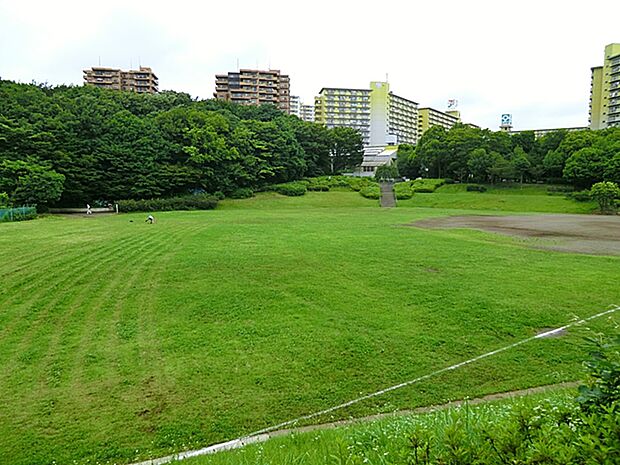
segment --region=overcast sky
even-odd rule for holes
[[[54,1],[0,0],[0,78],[24,82],[38,81],[53,84],[82,84],[82,69],[98,65],[121,68],[151,66],[159,78],[160,90],[184,91],[201,98],[212,98],[215,74],[242,68],[278,69],[291,76],[291,92],[309,104],[322,87],[368,87],[370,81],[389,79],[392,92],[423,105],[445,111],[448,99],[457,99],[463,120],[496,130],[502,113],[512,113],[515,129],[587,126],[591,66],[602,65],[605,44],[620,42],[620,0],[567,1],[525,0],[518,1],[452,0],[418,2],[414,0],[351,1],[319,0],[301,2],[292,0],[146,1],[138,0]]]

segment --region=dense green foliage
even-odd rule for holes
[[[361,161],[361,136],[357,131],[342,128],[330,129],[283,114],[271,106],[245,107],[218,101],[194,101],[187,94],[171,92],[149,95],[104,90],[93,87],[49,87],[0,81],[0,191],[8,193],[13,204],[34,203],[43,206],[52,204],[73,205],[117,200],[183,196],[198,192],[231,194],[241,189],[259,190],[265,186],[298,180],[303,177],[337,173],[351,169]]]
[[[142,212],[165,211],[188,210],[209,210],[217,207],[217,199],[213,196],[206,194],[200,194],[196,195],[191,195],[180,197],[164,198],[144,199],[136,200],[130,199],[118,201],[119,212]]]
[[[418,208],[381,209],[355,192],[328,191],[289,197],[266,191],[244,200],[222,200],[215,211],[158,212],[155,225],[145,225],[143,213],[73,218],[50,216],[28,222],[0,224],[0,248],[8,259],[0,261],[0,333],[0,463],[126,463],[219,442],[415,378],[571,321],[573,317],[594,314],[617,300],[618,257],[590,256],[533,249],[541,239],[517,239],[469,230],[428,230],[403,226],[415,220],[456,211]],[[443,402],[447,400],[576,379],[586,349],[580,335],[568,334],[560,338],[540,339],[482,361],[336,413],[343,418]],[[521,195],[523,199],[569,202],[546,194],[543,186],[540,195]],[[474,201],[500,195],[463,192]],[[609,321],[591,321],[589,327],[599,332]],[[434,194],[416,194],[410,199],[440,197],[441,187]]]
[[[620,196],[620,189],[616,183],[610,182],[599,182],[594,184],[590,190],[590,195],[599,205],[600,210],[605,213],[614,213],[616,210],[616,204]]]
[[[300,196],[305,194],[307,190],[305,183],[299,182],[292,182],[288,183],[278,184],[270,187],[270,190],[288,196]]]
[[[512,135],[502,132],[496,132],[458,125],[447,131],[439,126],[432,127],[422,135],[416,147],[403,145],[399,148],[398,164],[401,174],[413,178],[420,176],[427,177],[448,178],[482,183],[504,181],[530,181],[564,182],[587,188],[597,181],[620,182],[620,127],[599,131],[585,131],[568,132],[560,130],[546,134],[537,140],[532,132],[523,132]]]
[[[400,182],[394,184],[394,191],[395,195],[398,200],[404,200],[411,199],[414,193],[410,182]]]

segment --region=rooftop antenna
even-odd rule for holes
[[[141,67],[141,58],[139,55],[138,59],[139,63],[139,67]]]
[[[388,75],[387,71],[385,76],[387,76],[385,78],[387,83],[388,81],[389,83]]]
[[[98,65],[101,66],[101,57],[99,54],[98,61]]]
[[[237,69],[238,73],[240,70],[239,59],[238,57],[236,61],[237,65]]]
[[[132,62],[133,64],[132,59],[130,56],[130,71],[133,67],[133,66]]]

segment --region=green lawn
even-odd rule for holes
[[[593,213],[596,209],[596,202],[578,202],[566,198],[562,195],[547,195],[547,185],[531,185],[487,186],[488,190],[484,193],[472,192],[466,192],[466,184],[450,184],[438,188],[435,193],[416,193],[410,200],[398,200],[398,207],[420,207],[483,210],[515,212],[576,213]]]
[[[619,301],[620,260],[616,257],[574,255],[526,248],[527,241],[467,230],[425,230],[404,226],[417,218],[455,213],[445,209],[401,208],[387,210],[353,192],[327,192],[289,198],[265,193],[251,200],[224,201],[215,211],[159,213],[155,225],[144,224],[144,214],[82,218],[49,217],[29,222],[0,224],[0,277],[0,464],[129,462],[223,441],[405,381],[551,328],[600,311]],[[560,338],[539,340],[484,361],[353,407],[317,421],[442,402],[446,400],[578,378],[584,353],[580,333]],[[589,327],[604,330],[608,321],[595,321]]]

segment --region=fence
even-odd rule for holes
[[[32,219],[36,218],[36,208],[27,206],[26,207],[8,208],[0,208],[0,222],[20,221]]]

